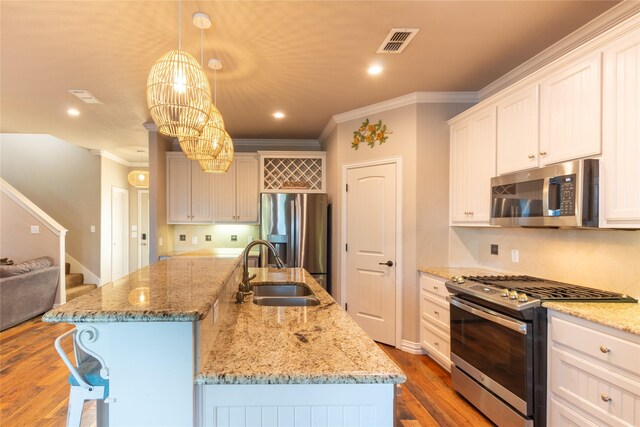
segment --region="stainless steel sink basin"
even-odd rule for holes
[[[267,284],[253,285],[252,289],[254,293],[253,300],[254,304],[265,306],[310,306],[319,305],[320,302],[311,289],[305,283],[278,283],[276,284]]]
[[[253,285],[252,288],[255,296],[267,296],[272,297],[279,296],[277,297],[286,296],[303,296],[314,295],[311,290],[306,284],[294,282],[292,283],[262,284],[258,285]]]

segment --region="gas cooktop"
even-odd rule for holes
[[[549,280],[523,275],[497,275],[493,276],[469,276],[455,277],[446,283],[450,292],[463,295],[469,295],[520,311],[529,308],[539,306],[542,301],[556,301],[609,302],[636,302],[638,301],[623,294]]]

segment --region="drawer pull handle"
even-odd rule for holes
[[[437,347],[439,347],[439,342],[435,342],[434,345]]]
[[[610,351],[611,350],[607,347],[603,345],[600,346],[600,351],[603,353],[609,353]]]
[[[438,286],[433,286],[433,288],[436,292],[438,290]]]
[[[606,394],[602,393],[600,397],[603,402],[610,402],[612,400],[611,397]]]

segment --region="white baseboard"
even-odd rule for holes
[[[420,343],[416,342],[412,342],[407,340],[402,340],[401,342],[401,346],[400,350],[412,354],[422,355],[427,353],[421,348]]]
[[[98,287],[102,285],[100,278],[85,267],[67,253],[65,255],[66,262],[70,263],[70,271],[73,273],[82,273],[85,279],[85,283],[95,283]]]

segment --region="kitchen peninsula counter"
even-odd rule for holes
[[[189,256],[173,257],[150,265],[44,314],[46,322],[66,322],[76,325],[78,339],[86,349],[100,361],[109,379],[109,401],[98,401],[98,425],[122,426],[193,425],[226,425],[219,420],[236,420],[233,414],[259,412],[262,422],[253,417],[246,425],[272,423],[272,410],[277,410],[277,425],[288,425],[302,414],[310,420],[327,420],[326,425],[389,426],[393,424],[394,385],[406,381],[404,374],[335,302],[306,271],[299,269],[251,269],[258,274],[253,283],[304,282],[312,289],[320,301],[320,305],[304,307],[276,307],[258,306],[249,299],[243,304],[236,304],[234,295],[242,274],[241,256],[234,259],[209,256],[200,251]]]

